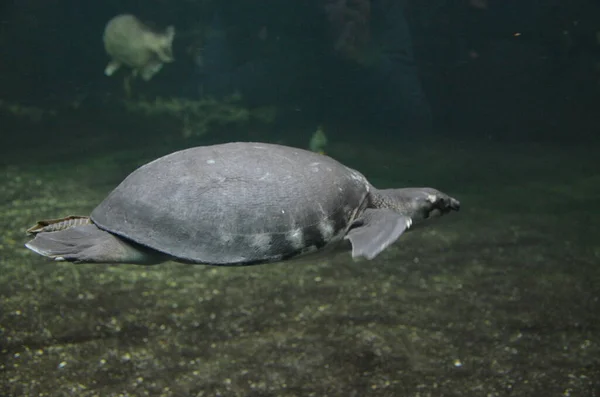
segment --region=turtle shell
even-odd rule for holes
[[[370,185],[362,175],[329,157],[301,149],[265,143],[239,142],[192,148],[166,155],[135,170],[92,211],[91,219],[100,228],[153,249],[170,255],[178,261],[219,265],[245,265],[281,260],[320,249],[343,238],[349,225],[366,205]]]

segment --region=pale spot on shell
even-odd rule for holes
[[[334,231],[333,226],[331,222],[327,220],[324,220],[320,222],[319,221],[318,228],[322,236],[325,241],[329,241],[333,235]]]
[[[302,230],[300,229],[295,229],[287,233],[286,238],[291,244],[293,248],[299,250],[303,248],[304,246],[304,235]]]
[[[324,208],[321,203],[317,203],[317,205],[319,209],[319,210],[322,214],[326,214],[326,212]]]
[[[226,244],[232,241],[232,237],[231,234],[227,233],[223,233],[219,236],[221,240],[221,241]]]
[[[205,162],[208,164],[215,164],[215,160],[211,159],[209,159]]]
[[[321,168],[319,166],[322,164],[319,162],[314,162],[309,165],[311,168],[312,172],[318,173],[317,172],[321,171]]]
[[[266,173],[260,178],[258,179],[260,180],[264,180],[269,178],[271,174],[268,172]]]
[[[271,243],[272,240],[270,235],[265,233],[259,233],[261,234],[256,234],[250,237],[251,241],[250,242],[251,246],[252,246],[262,251],[266,251]]]
[[[365,183],[366,181],[365,177],[357,171],[352,169],[350,169],[350,174],[352,179],[358,181]]]

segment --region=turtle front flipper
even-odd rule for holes
[[[353,225],[347,234],[345,238],[351,241],[352,247],[352,257],[355,258],[363,256],[370,261],[390,245],[394,243],[410,226],[412,222],[411,218],[396,212],[390,209],[374,209],[370,208],[365,210],[363,214]]]
[[[103,230],[92,224],[77,226],[58,231],[37,233],[34,239],[28,242],[25,246],[36,253],[53,259],[57,261],[63,261],[81,263],[123,263],[148,265],[160,263],[168,259],[166,255],[125,240]]]

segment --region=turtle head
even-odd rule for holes
[[[444,193],[432,188],[404,188],[400,189],[392,189],[376,190],[373,205],[378,208],[388,208],[408,217],[415,223],[426,219],[438,217],[453,211],[458,211],[460,208],[460,202]]]

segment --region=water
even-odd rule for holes
[[[355,121],[344,120],[344,103],[337,102],[313,111],[295,104],[265,103],[287,115],[270,123],[252,117],[210,126],[203,134],[186,134],[217,108],[176,108],[176,112],[146,112],[128,109],[122,101],[155,103],[155,94],[167,99],[190,79],[177,78],[179,57],[145,86],[136,81],[131,99],[125,98],[120,81],[103,76],[102,47],[95,49],[97,62],[81,63],[83,70],[70,79],[63,75],[41,87],[76,85],[82,94],[56,91],[58,99],[49,99],[52,90],[30,89],[23,82],[31,60],[27,57],[1,102],[0,247],[0,396],[509,396],[600,396],[600,267],[600,180],[595,109],[598,87],[592,66],[594,55],[569,55],[574,69],[547,80],[555,65],[528,58],[521,44],[507,46],[521,57],[503,68],[490,61],[507,50],[504,44],[491,46],[490,55],[454,71],[421,64],[423,86],[432,106],[433,130],[426,134],[406,133],[386,129],[386,113],[366,111]],[[69,215],[87,215],[130,171],[150,160],[184,147],[236,140],[265,140],[306,147],[318,123],[328,136],[327,154],[364,173],[376,187],[433,186],[461,200],[462,210],[406,235],[373,261],[354,261],[345,253],[299,265],[282,263],[240,268],[220,268],[169,263],[153,267],[54,263],[25,249],[25,230],[38,220]],[[413,36],[422,51],[424,38],[415,26]],[[117,10],[108,9],[100,13],[104,22]],[[12,24],[26,11],[14,9]],[[60,66],[50,57],[43,64]],[[196,101],[182,92],[178,98]],[[531,74],[514,73],[508,66]]]

